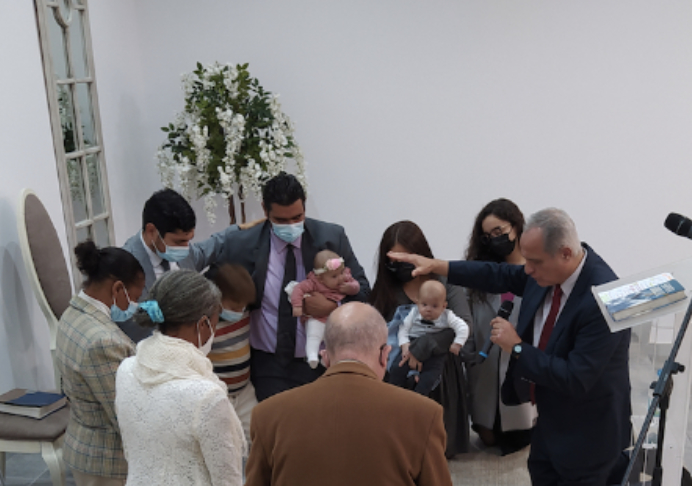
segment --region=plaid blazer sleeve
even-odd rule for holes
[[[81,367],[81,375],[92,392],[94,397],[102,406],[109,420],[115,429],[119,430],[114,406],[115,398],[115,382],[117,370],[121,361],[135,353],[132,345],[121,340],[116,340],[109,337],[103,337],[94,342],[86,351],[86,355]]]

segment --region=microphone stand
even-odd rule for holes
[[[660,413],[655,461],[653,472],[652,485],[657,486],[661,485],[663,471],[662,464],[663,447],[666,417],[673,386],[673,375],[685,370],[684,366],[674,361],[685,335],[692,313],[692,299],[691,299],[671,351],[656,382],[652,383],[653,397],[637,441],[632,451],[629,463],[620,486],[626,486],[637,458],[647,434],[650,425],[657,408],[661,409]]]

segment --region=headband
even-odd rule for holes
[[[329,271],[333,271],[339,269],[344,263],[344,259],[340,257],[338,258],[333,258],[327,260],[322,268],[318,268],[314,269],[315,275],[320,275]]]
[[[159,306],[158,302],[154,300],[151,300],[140,303],[139,307],[145,310],[149,316],[152,322],[159,324],[164,322],[164,316]]]

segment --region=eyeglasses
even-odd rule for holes
[[[509,223],[503,226],[498,226],[493,229],[488,233],[484,233],[481,237],[481,242],[486,245],[489,244],[491,239],[505,234],[505,231],[508,227],[511,230],[512,225]]]

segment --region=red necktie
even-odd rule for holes
[[[551,306],[549,313],[542,330],[538,346],[538,349],[545,350],[553,330],[560,308],[562,293],[561,287],[558,283],[554,288]],[[531,398],[531,402],[535,404],[535,384],[532,383],[530,388]]]
[[[554,289],[551,306],[548,316],[543,327],[538,346],[539,350],[545,350],[553,330],[558,313],[559,313],[562,294],[563,293],[559,284],[554,286]]]

